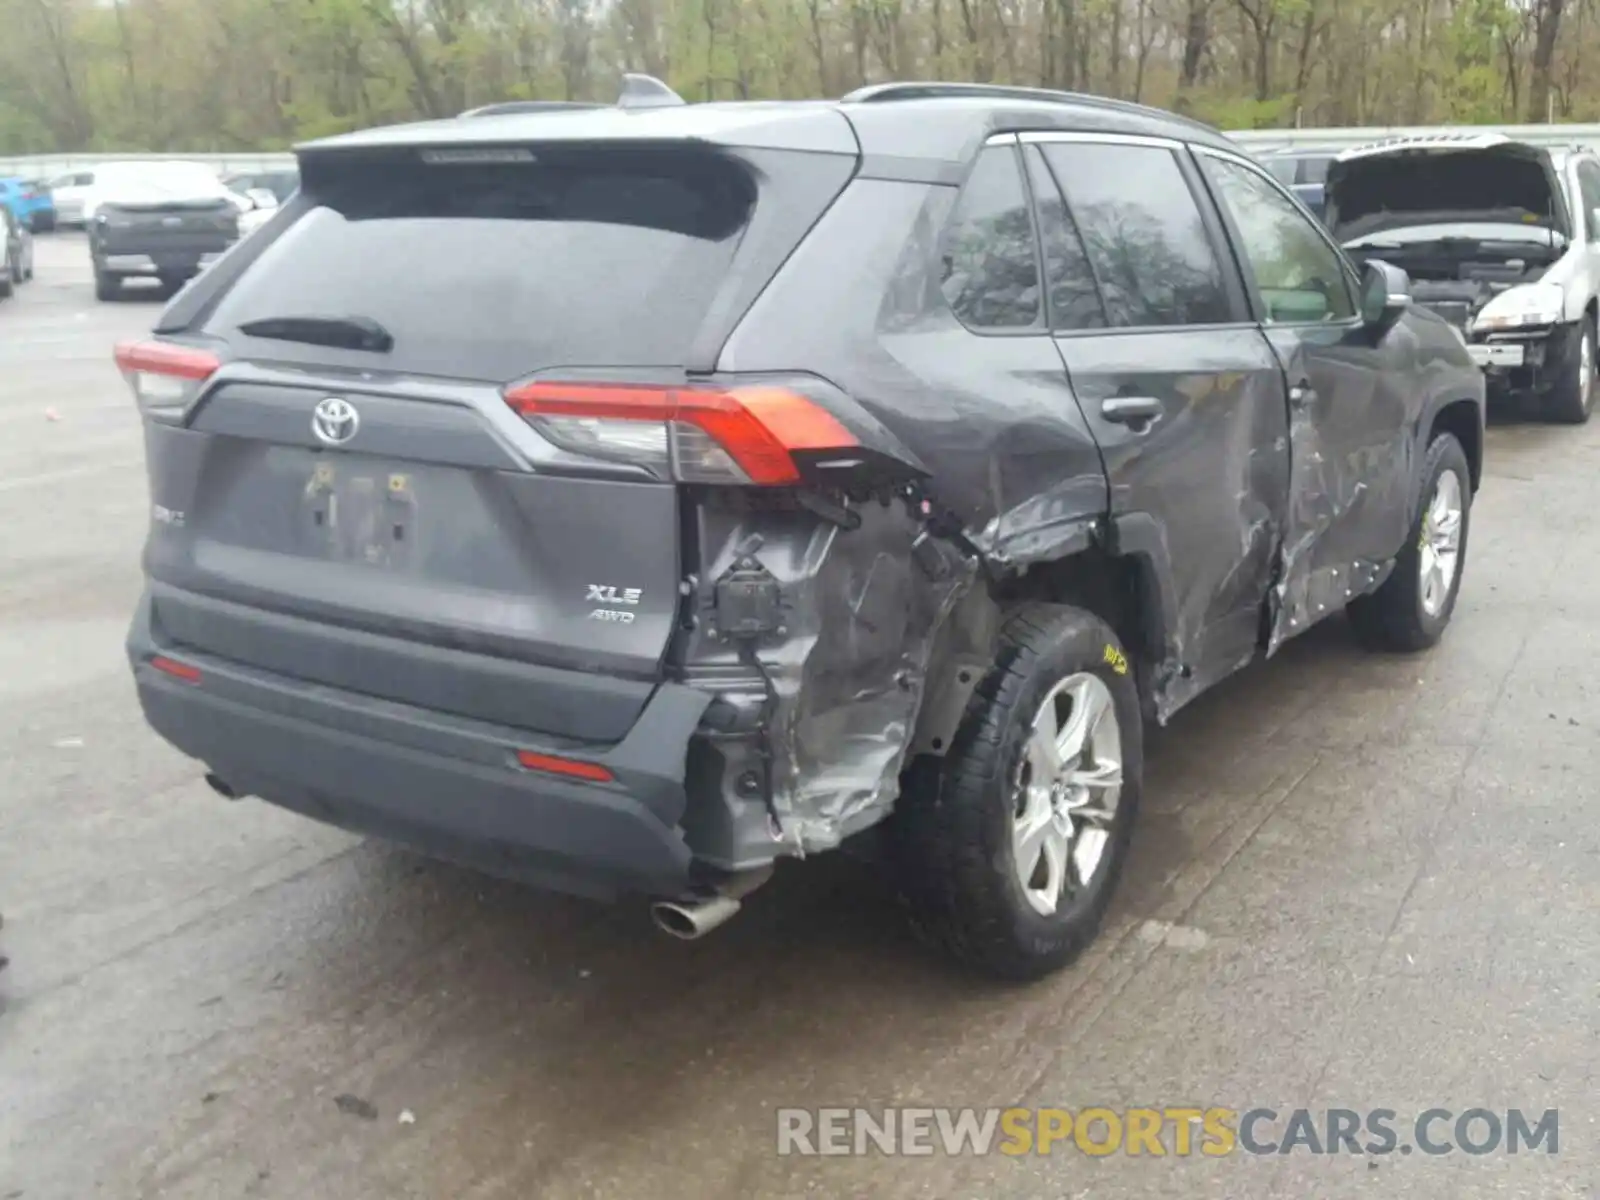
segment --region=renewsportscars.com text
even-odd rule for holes
[[[1392,1109],[1291,1109],[1164,1106],[1118,1108],[782,1108],[777,1111],[777,1148],[780,1155],[827,1156],[877,1155],[920,1156],[1046,1155],[1056,1153],[1166,1157],[1254,1155],[1470,1155],[1559,1153],[1559,1110],[1428,1109],[1409,1118]]]

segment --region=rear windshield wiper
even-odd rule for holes
[[[291,315],[260,318],[240,324],[239,330],[249,336],[289,341],[346,349],[386,353],[394,347],[394,337],[380,324],[371,318],[359,316],[332,317],[328,316]]]

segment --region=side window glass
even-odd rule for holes
[[[75,181],[78,186],[92,186],[95,182],[95,175],[92,173],[85,173],[77,176]]]
[[[1046,273],[1046,284],[1052,330],[1061,331],[1104,328],[1107,324],[1106,315],[1082,239],[1057,187],[1036,146],[1028,146],[1024,150],[1030,187],[1032,191]]]
[[[1225,323],[1235,319],[1223,281],[1222,272],[1194,197],[1172,151],[1162,148],[1116,144],[1058,143],[1044,145],[1044,154],[1082,238],[1102,295],[1109,324],[1120,327],[1154,327]]]
[[[1239,232],[1242,253],[1249,262],[1270,321],[1300,323],[1348,319],[1355,316],[1355,305],[1341,258],[1299,208],[1255,171],[1229,161],[1201,155],[1201,160]]]
[[[941,289],[954,314],[967,326],[976,329],[1029,328],[1039,323],[1041,304],[1035,237],[1014,147],[998,146],[983,150],[963,190],[942,241]]]

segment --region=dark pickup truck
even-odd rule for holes
[[[238,240],[241,207],[215,173],[196,163],[155,163],[122,172],[105,171],[87,223],[98,300],[116,299],[126,278],[153,278],[170,288],[177,287],[200,272]]]

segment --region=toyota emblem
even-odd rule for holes
[[[325,444],[336,445],[348,442],[355,434],[359,426],[359,416],[356,409],[346,400],[340,397],[328,396],[316,405],[312,415],[312,429],[316,437]]]

